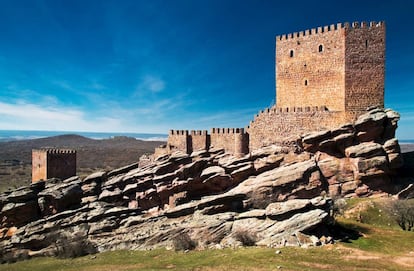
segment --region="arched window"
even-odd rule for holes
[[[306,87],[308,84],[308,80],[305,80],[305,83],[304,83]]]
[[[324,51],[323,50],[323,45],[319,45],[318,50],[320,52]]]
[[[294,51],[292,50],[290,50],[290,57],[293,57],[294,55]]]
[[[365,40],[365,48],[368,48],[368,40]]]

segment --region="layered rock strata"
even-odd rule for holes
[[[394,137],[399,115],[391,110],[373,109],[360,117],[354,124],[347,124],[337,129],[304,135],[294,141],[296,153],[291,152],[292,147],[267,146],[242,157],[235,157],[226,153],[221,149],[194,152],[190,154],[177,153],[160,157],[150,163],[146,158],[145,165],[137,163],[109,172],[97,172],[83,179],[76,177],[61,181],[51,180],[37,183],[0,195],[0,246],[3,261],[12,260],[41,255],[57,255],[69,247],[77,247],[85,253],[118,249],[145,249],[159,247],[177,247],[177,240],[196,243],[198,247],[232,247],[249,243],[271,247],[291,245],[298,246],[318,245],[331,242],[330,230],[332,219],[330,214],[331,202],[328,196],[355,197],[368,196],[377,193],[394,193],[393,179],[397,169],[403,164],[398,142]],[[188,240],[182,240],[184,235]]]

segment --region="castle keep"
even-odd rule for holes
[[[263,110],[257,114],[246,129],[222,128],[212,129],[209,136],[206,131],[170,131],[167,145],[156,150],[156,155],[172,152],[178,150],[188,153],[195,151],[212,147],[223,148],[228,152],[235,154],[243,154],[270,144],[283,144],[288,140],[312,131],[331,129],[345,123],[352,122],[369,107],[375,106],[384,107],[385,47],[385,22],[341,23],[278,36],[276,38],[275,65],[276,93],[276,104],[270,108]]]
[[[37,150],[32,150],[32,183],[42,180],[46,180],[52,178],[58,178],[62,180],[76,175],[76,150],[60,149],[39,149]]]

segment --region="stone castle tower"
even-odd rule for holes
[[[211,147],[218,147],[235,154],[243,154],[271,144],[290,145],[300,136],[313,131],[329,130],[353,121],[369,107],[375,106],[384,107],[385,47],[385,22],[340,23],[294,33],[276,36],[275,65],[276,95],[276,104],[270,108],[260,111],[245,129],[241,128],[213,128],[210,136],[206,132],[172,131],[169,135],[167,145],[156,150],[156,156],[178,150],[188,153],[201,149],[207,149]]]
[[[76,175],[76,150],[60,149],[39,149],[37,150],[32,150],[32,183],[42,180],[46,180],[52,178],[58,178],[62,180]]]
[[[361,23],[331,25],[276,37],[276,87],[277,107],[284,108],[315,106],[324,106],[330,111],[337,111],[355,112],[365,111],[368,106],[383,106],[384,100],[385,50],[385,26],[383,22],[367,24],[363,22]]]
[[[276,37],[276,104],[272,107],[259,112],[251,122],[247,130],[249,134],[249,149],[253,150],[271,144],[284,144],[287,138],[296,137],[310,132],[330,129],[353,121],[369,107],[375,106],[384,107],[385,47],[385,26],[384,22],[359,23],[355,22],[326,26],[279,36]]]

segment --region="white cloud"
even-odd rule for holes
[[[122,125],[121,121],[115,118],[109,117],[87,118],[86,114],[82,111],[75,108],[51,106],[46,107],[21,101],[16,104],[0,102],[0,129],[15,130],[49,130],[72,131],[115,131],[122,130]]]
[[[139,84],[138,84],[137,88],[137,92],[141,93],[142,92],[151,92],[156,93],[161,91],[164,90],[165,86],[165,82],[160,78],[155,76],[149,75],[145,75],[147,76],[144,76]]]

